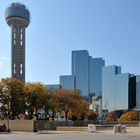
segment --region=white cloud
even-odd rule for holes
[[[1,57],[1,60],[6,60],[6,57]]]

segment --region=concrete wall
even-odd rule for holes
[[[88,127],[71,127],[69,126],[70,127],[65,126],[67,127],[62,126],[58,126],[57,129],[57,131],[88,131]]]
[[[30,132],[34,132],[34,121],[32,120],[9,120],[9,127],[11,131],[21,131]],[[5,123],[8,128],[8,120],[0,120],[0,124],[4,124]]]

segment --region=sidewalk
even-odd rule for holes
[[[136,134],[140,135],[140,127],[127,127],[126,132],[127,130],[127,134]]]
[[[14,134],[28,135],[33,134],[37,135],[42,134],[111,134],[112,135],[113,134],[114,136],[113,130],[100,130],[94,133],[92,133],[85,131],[53,131],[47,130],[49,131],[45,130],[44,131],[32,132],[26,132],[12,131],[11,134],[13,133]],[[140,127],[127,127],[126,129],[126,133],[125,133],[123,134],[129,135],[134,135],[132,134],[136,135],[140,135]],[[122,134],[124,133],[116,133],[118,134]]]

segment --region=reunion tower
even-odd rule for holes
[[[8,6],[5,13],[5,17],[8,25],[10,26],[12,31],[11,30],[11,35],[12,43],[11,41],[12,53],[12,61],[11,65],[12,71],[12,78],[16,78],[18,80],[23,81],[21,82],[25,83],[25,28],[29,25],[30,21],[30,13],[26,6],[20,3],[12,3],[12,4]]]

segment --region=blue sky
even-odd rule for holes
[[[140,0],[19,0],[17,1],[23,3],[27,6],[30,11],[31,15],[31,22],[29,26],[26,31],[26,81],[35,82],[39,81],[48,84],[54,84],[59,83],[59,76],[62,75],[71,74],[71,50],[78,50],[87,49],[90,55],[94,57],[102,57],[106,60],[106,65],[114,65],[114,64],[122,66],[123,72],[128,72],[138,74],[140,74],[140,7]],[[6,22],[4,16],[5,10],[8,5],[12,2],[17,2],[13,0],[0,0],[0,69],[0,78],[7,77],[11,77],[11,31]]]

